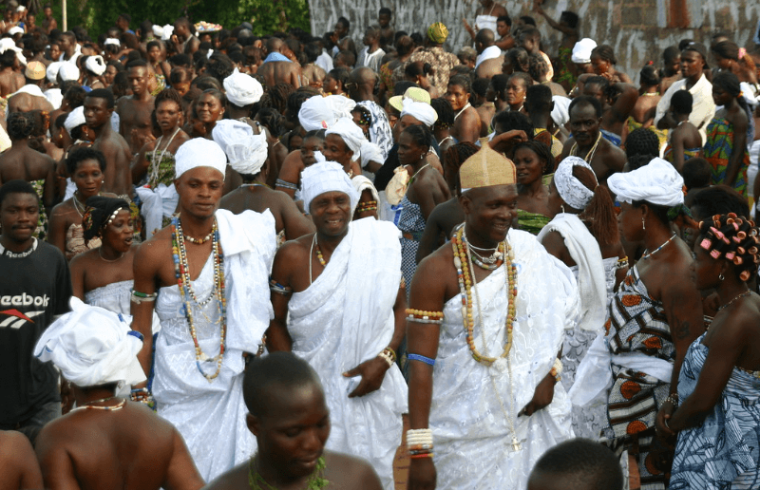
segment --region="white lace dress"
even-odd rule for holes
[[[573,330],[567,331],[563,347],[563,354],[562,358],[563,370],[561,383],[568,392],[575,381],[576,371],[581,360],[583,359],[598,333],[582,330],[577,326]],[[603,430],[609,426],[606,406],[607,400],[606,396],[599,396],[589,405],[585,407],[573,407],[573,429],[576,436],[596,440],[600,438]],[[603,261],[607,290],[607,307],[613,298],[616,275],[617,257],[603,259]],[[575,266],[570,269],[577,276],[578,267]],[[599,325],[599,332],[603,332],[603,325]]]

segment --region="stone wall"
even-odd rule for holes
[[[609,44],[614,48],[618,61],[618,67],[637,80],[639,70],[649,59],[659,63],[662,50],[686,38],[702,41],[709,47],[709,36],[716,31],[726,31],[740,46],[753,47],[760,16],[760,2],[748,0],[547,0],[543,9],[557,20],[561,11],[567,9],[577,12],[581,19],[580,29],[581,37],[589,37],[601,44]],[[465,16],[472,25],[478,0],[309,0],[312,32],[320,36],[332,28],[341,15],[351,20],[351,34],[360,49],[364,27],[377,22],[378,9],[384,5],[394,11],[393,23],[397,30],[425,32],[428,25],[436,21],[443,21],[451,32],[446,48],[455,51],[470,41],[461,21]],[[551,29],[542,17],[531,13],[533,0],[513,0],[504,3],[511,17],[534,15],[542,32],[545,49],[553,56],[561,37],[560,33]]]

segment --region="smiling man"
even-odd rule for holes
[[[392,223],[368,218],[351,222],[359,196],[341,165],[335,162],[323,162],[309,166],[302,173],[304,207],[312,216],[318,232],[286,243],[278,251],[271,274],[271,297],[275,313],[268,332],[267,343],[270,351],[290,350],[307,361],[316,370],[323,382],[327,404],[333,417],[332,435],[327,448],[367,459],[377,471],[386,490],[393,489],[393,459],[402,435],[402,414],[406,412],[407,386],[394,360],[404,333],[405,290],[401,276],[401,249],[398,230]]]
[[[626,162],[626,157],[625,153],[602,136],[601,127],[603,112],[602,106],[598,99],[585,95],[574,98],[569,107],[569,126],[572,131],[572,136],[564,145],[561,160],[569,156],[578,156],[590,164],[595,173],[599,184],[605,183],[608,177],[617,172],[621,172]]]
[[[496,490],[525,488],[533,464],[546,450],[572,436],[570,404],[562,385],[557,383],[561,366],[558,357],[564,338],[564,328],[573,328],[577,315],[578,290],[570,270],[548,254],[535,237],[526,232],[511,229],[517,217],[516,169],[512,162],[486,146],[466,160],[459,170],[462,193],[460,199],[466,222],[455,229],[451,244],[438,249],[420,263],[413,280],[407,323],[410,428],[405,439],[412,455],[408,489]]]
[[[38,221],[39,199],[32,186],[23,180],[12,180],[0,187],[0,267],[4,278],[0,284],[0,383],[3,387],[3,395],[0,399],[0,430],[18,430],[25,434],[33,444],[42,426],[62,414],[58,386],[58,374],[50,364],[44,364],[33,356],[33,349],[42,334],[57,316],[68,311],[68,301],[72,293],[69,269],[62,253],[54,246],[33,237]]]
[[[317,374],[306,362],[291,353],[276,352],[250,363],[244,381],[244,397],[249,412],[246,417],[247,426],[255,436],[260,449],[257,455],[214,481],[204,490],[247,490],[251,488],[275,488],[282,489],[299,488],[319,489],[323,488],[381,490],[380,481],[370,465],[356,458],[324,450],[331,431],[330,412],[325,401],[325,394]]]
[[[246,460],[255,449],[255,443],[245,425],[242,385],[245,359],[262,349],[262,338],[269,324],[271,312],[268,290],[268,275],[275,249],[275,220],[270,212],[245,211],[238,215],[217,209],[222,196],[227,157],[216,142],[197,137],[185,143],[177,150],[175,186],[179,195],[179,215],[138,249],[135,259],[134,289],[132,295],[133,328],[144,335],[144,345],[138,357],[147,376],[154,369],[153,391],[159,414],[173,424],[183,436],[204,480],[208,481]],[[153,355],[152,318],[154,306],[162,324]],[[150,400],[147,388],[133,387],[133,399]]]

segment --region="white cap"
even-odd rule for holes
[[[175,174],[177,179],[188,170],[199,167],[210,167],[219,171],[224,178],[227,162],[227,158],[225,153],[219,145],[214,141],[203,138],[195,138],[186,142],[179,147],[175,157]]]

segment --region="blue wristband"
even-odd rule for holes
[[[431,366],[435,366],[435,360],[418,354],[408,354],[407,359],[410,361],[417,361],[422,362]]]

